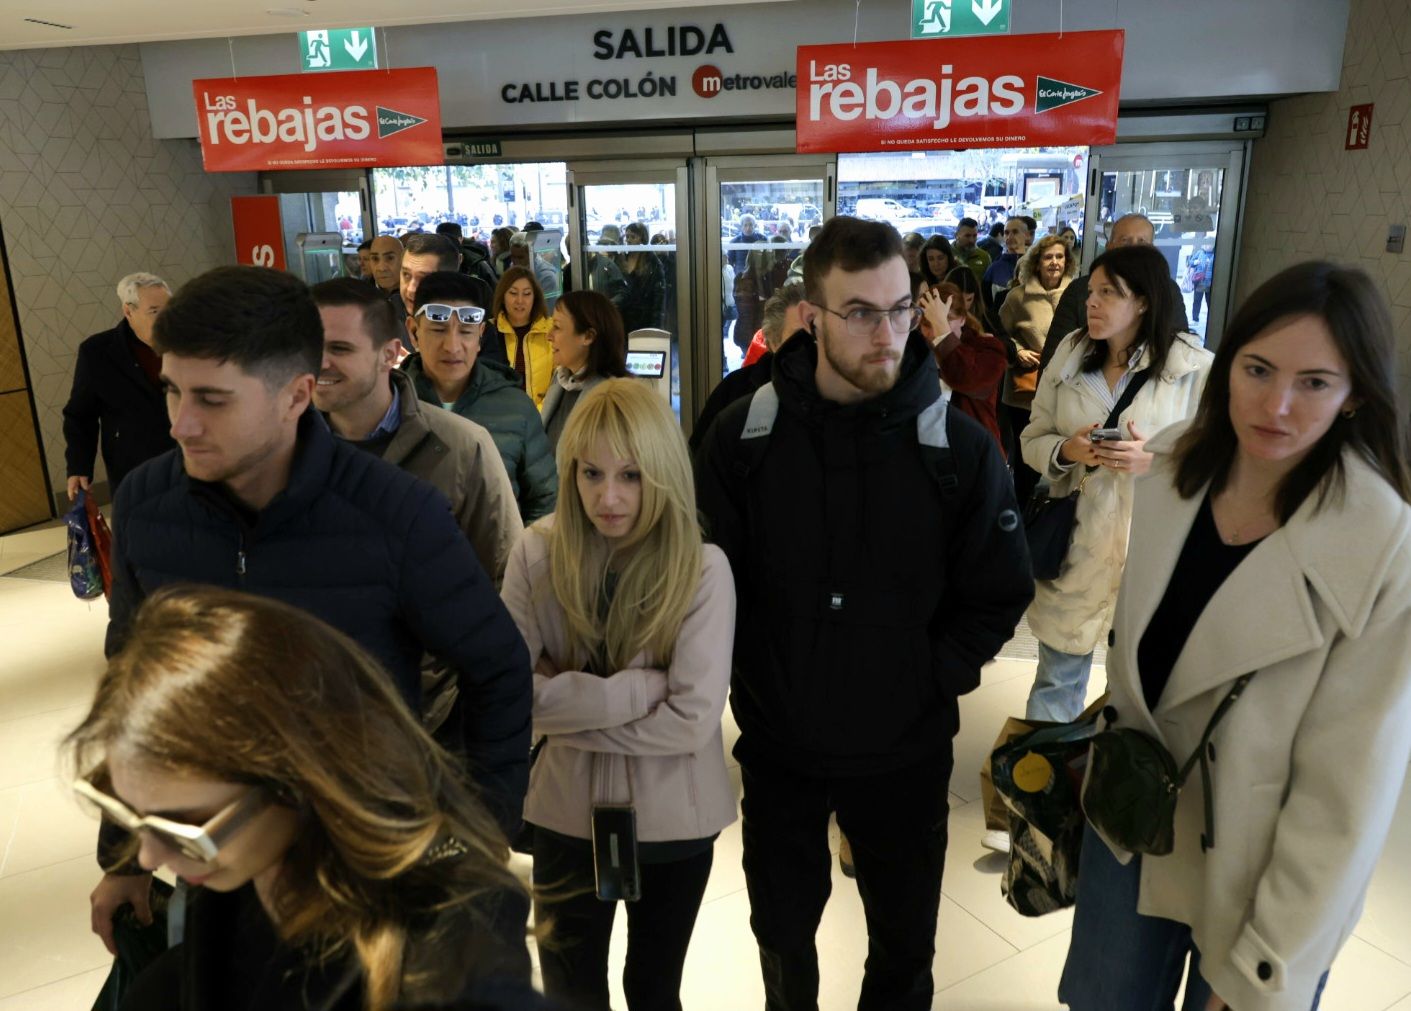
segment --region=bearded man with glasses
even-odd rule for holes
[[[709,429],[697,457],[698,499],[710,536],[729,556],[738,594],[731,704],[742,735],[734,750],[742,770],[744,865],[769,1010],[816,1009],[819,981],[815,934],[831,888],[830,814],[848,837],[870,934],[860,1011],[929,1009],[954,736],[958,729],[958,696],[979,686],[981,669],[1010,637],[1033,592],[1027,548],[1009,476],[993,439],[972,419],[947,407],[929,346],[914,327],[918,318],[899,234],[888,224],[835,216],[811,243],[805,264],[802,330],[776,352],[772,382],[726,408]]]

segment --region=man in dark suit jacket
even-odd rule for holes
[[[159,377],[161,356],[151,347],[154,321],[171,296],[163,279],[141,271],[124,277],[116,286],[124,317],[114,328],[91,336],[80,345],[70,398],[63,409],[68,499],[73,500],[79,490],[91,487],[99,444],[113,495],[123,478],[139,464],[174,447]]]

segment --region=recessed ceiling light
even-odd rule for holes
[[[267,15],[283,17],[307,17],[308,11],[298,8],[271,8],[266,11]]]

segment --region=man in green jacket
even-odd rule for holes
[[[417,286],[412,321],[418,351],[407,358],[401,366],[422,401],[439,406],[483,426],[490,434],[504,463],[525,526],[555,509],[557,476],[554,460],[538,411],[509,367],[478,356],[487,313],[476,281],[454,271],[440,271],[426,276]]]
[[[977,246],[977,234],[978,224],[975,219],[967,217],[961,219],[958,223],[952,243],[952,248],[957,264],[967,267],[975,274],[977,281],[982,281],[985,273],[992,261],[989,253]]]

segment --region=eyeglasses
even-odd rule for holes
[[[819,305],[827,312],[844,320],[849,335],[860,338],[871,336],[876,330],[879,324],[885,319],[893,333],[907,333],[915,327],[921,316],[921,311],[915,304],[889,309],[875,309],[857,308],[844,313]]]
[[[458,317],[459,321],[464,325],[474,325],[483,323],[485,316],[485,311],[482,307],[470,306],[453,306],[437,303],[429,303],[422,306],[417,310],[415,315],[420,316],[424,315],[432,323],[443,323],[448,322],[453,314]]]
[[[141,816],[121,801],[103,792],[86,780],[81,779],[73,782],[73,791],[106,818],[129,832],[148,832],[159,842],[191,859],[206,863],[213,862],[221,849],[241,827],[275,799],[274,791],[262,786],[253,787],[200,826],[181,823],[157,816]]]

